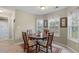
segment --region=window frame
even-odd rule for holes
[[[49,21],[52,20],[53,22],[53,19],[59,19],[59,20],[56,21],[59,22],[58,27],[58,33],[54,33],[56,34],[53,36],[59,37],[60,36],[60,16],[52,16],[48,18],[48,28],[50,31],[49,26]],[[54,27],[56,27],[55,25]],[[54,30],[53,32],[55,32]],[[54,20],[54,21],[55,21],[56,20]]]

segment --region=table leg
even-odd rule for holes
[[[36,54],[38,51],[38,41],[36,41]]]

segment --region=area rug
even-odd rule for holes
[[[62,49],[62,48],[57,47],[53,46],[52,49],[52,53],[61,53]]]
[[[57,53],[61,53],[62,50],[63,49],[55,46],[52,46],[52,53]],[[19,45],[23,48],[23,44]],[[38,52],[41,53],[45,53],[43,52]],[[50,51],[49,49],[49,53],[51,53]],[[34,52],[33,52],[31,53],[36,53]]]

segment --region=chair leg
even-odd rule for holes
[[[51,53],[52,51],[52,44],[50,47]]]
[[[39,52],[40,50],[40,44],[39,46]]]
[[[24,44],[24,53],[26,50],[26,48]]]
[[[24,46],[24,48],[24,53],[26,50]]]
[[[27,47],[27,53],[31,52],[29,51],[29,47]]]
[[[48,53],[48,48],[46,48],[46,53]]]
[[[37,44],[36,46],[36,54],[37,52]]]

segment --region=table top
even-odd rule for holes
[[[46,39],[48,37],[44,35],[43,36],[35,35],[34,35],[29,35],[29,38],[36,39]]]

